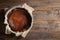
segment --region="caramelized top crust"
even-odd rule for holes
[[[24,28],[27,27],[27,23],[28,25],[27,21],[27,17],[25,15],[26,12],[24,11],[26,10],[14,9],[10,12],[9,13],[7,17],[8,17],[8,22],[12,30],[17,32],[17,31],[21,32],[25,30]]]

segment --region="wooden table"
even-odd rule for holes
[[[33,27],[29,33],[26,38],[16,38],[15,36],[12,35],[12,36],[7,36],[3,34],[0,35],[0,38],[1,40],[60,40],[60,0],[0,0],[0,9],[3,9],[3,8],[9,8],[16,5],[22,5],[22,4],[26,3],[35,9],[35,11],[33,12],[33,19],[35,20],[33,21]],[[2,25],[1,26],[4,27],[5,25],[4,26],[2,22],[0,22],[0,25],[2,23]],[[3,26],[2,25],[3,25]],[[13,36],[13,37],[12,36]]]

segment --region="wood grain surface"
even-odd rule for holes
[[[60,40],[60,0],[0,0],[0,9],[13,7],[13,6],[17,5],[21,5],[25,3],[26,3],[35,9],[35,11],[33,13],[33,26],[31,30],[27,36],[26,38],[22,38],[20,37],[18,38],[12,35],[6,36],[8,35],[2,34],[0,34],[0,40]],[[6,25],[2,25],[4,24],[0,21],[0,24],[3,24],[1,25],[0,26],[4,27]],[[1,29],[1,28],[0,27],[0,29]]]

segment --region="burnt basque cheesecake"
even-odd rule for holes
[[[12,30],[16,32],[18,32],[16,31],[22,32],[26,30],[30,27],[31,23],[31,17],[27,10],[26,10],[23,8],[16,8],[14,9],[10,12],[8,13],[7,17],[8,19],[7,20],[9,24],[9,26],[11,29]]]

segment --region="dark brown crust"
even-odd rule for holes
[[[26,29],[23,29],[27,26],[24,25],[27,25],[27,19],[25,15],[23,14],[26,13],[24,10],[14,9],[15,10],[11,10],[13,11],[9,13],[8,16],[8,21],[10,25],[11,28],[15,31],[20,31],[20,32],[24,30]]]

